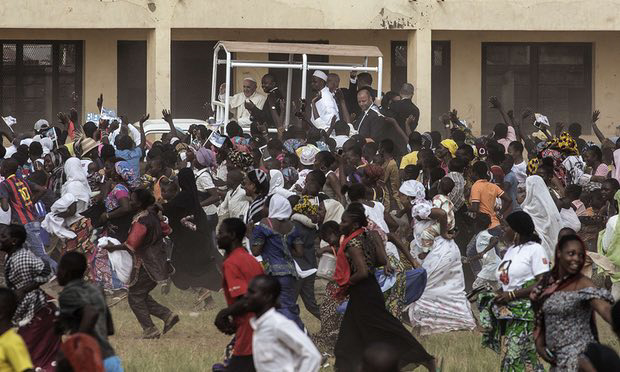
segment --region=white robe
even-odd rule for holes
[[[557,207],[554,202],[544,181],[540,176],[534,175],[526,178],[526,196],[521,206],[522,210],[528,213],[534,222],[535,229],[542,241],[542,245],[545,249],[548,257],[552,258],[555,257],[555,248],[558,238],[558,234],[562,227],[562,222],[560,214]]]
[[[412,326],[418,326],[422,335],[447,332],[459,330],[472,330],[476,326],[469,302],[466,297],[464,279],[460,251],[454,240],[447,240],[441,237],[437,237],[432,248],[421,265],[427,272],[427,284],[421,298],[407,307]]]

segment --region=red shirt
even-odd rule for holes
[[[17,222],[24,225],[33,222],[37,221],[34,204],[31,198],[32,194],[28,181],[18,178],[14,175],[11,175],[0,184],[0,197],[8,199],[12,210],[12,214],[11,216],[12,222]]]
[[[264,273],[263,269],[259,262],[242,247],[237,247],[225,259],[222,264],[223,284],[224,294],[228,304],[234,303],[235,299],[246,294],[250,282],[254,277]],[[245,356],[252,355],[252,336],[253,332],[251,327],[249,321],[254,315],[253,313],[247,313],[234,319],[237,326],[235,346],[234,345],[233,355]]]

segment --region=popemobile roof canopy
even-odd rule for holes
[[[290,120],[292,78],[294,69],[303,71],[316,70],[377,72],[377,86],[378,98],[381,99],[382,85],[383,55],[377,46],[346,45],[320,44],[288,43],[252,42],[230,41],[219,41],[214,48],[213,62],[211,102],[216,116],[216,124],[226,123],[229,116],[229,103],[231,91],[231,73],[233,68],[242,67],[275,68],[287,69],[288,73],[287,80],[286,105],[285,126],[289,126]],[[355,57],[363,57],[363,62],[358,64],[336,63],[308,63],[308,55],[317,55]],[[288,61],[263,61],[240,59],[232,59],[232,53],[256,53],[265,54],[272,53],[287,54],[289,57]],[[223,102],[219,100],[217,82],[218,65],[226,65],[225,75],[226,90]],[[306,99],[307,73],[301,73],[301,98]],[[369,66],[369,58],[377,58],[376,66]],[[294,62],[293,55],[301,55],[302,62]],[[219,59],[220,51],[225,51],[226,59]]]

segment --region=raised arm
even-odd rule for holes
[[[139,124],[140,138],[141,142],[140,147],[142,151],[142,155],[144,158],[146,146],[146,137],[143,126],[145,122],[149,119],[150,115],[147,113],[140,118]]]
[[[176,137],[180,139],[183,143],[184,141],[185,143],[186,135],[179,133],[174,125],[173,120],[173,118],[170,110],[163,109],[162,112],[162,119],[163,119],[169,124],[170,130],[170,134],[172,137]]]
[[[504,122],[507,126],[512,126],[508,116],[504,110],[500,100],[495,96],[491,96],[489,99],[489,102],[491,106],[491,108],[498,110],[502,117]]]

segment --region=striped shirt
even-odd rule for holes
[[[263,212],[264,205],[267,199],[267,195],[258,196],[249,206],[245,218],[245,224],[253,224],[257,223],[264,217]]]
[[[23,224],[34,222],[38,220],[35,211],[34,204],[31,197],[32,195],[28,181],[18,178],[14,175],[11,175],[0,184],[0,198],[6,198],[9,200],[12,211],[12,222],[15,222]]]

